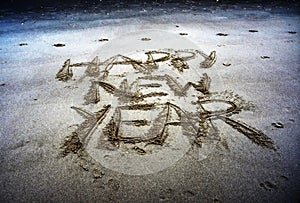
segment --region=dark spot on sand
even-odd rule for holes
[[[294,123],[296,121],[294,119],[290,119],[288,120]]]
[[[152,39],[148,38],[141,38],[141,41],[150,41]]]
[[[285,180],[288,180],[290,178],[286,177],[288,176],[282,175],[279,177]]]
[[[247,31],[254,33],[259,31],[257,30],[255,30],[251,29]]]
[[[224,33],[218,33],[215,35],[220,36],[228,36],[228,34]]]
[[[53,46],[58,47],[64,47],[65,45],[66,44],[58,43],[57,44],[53,44]]]
[[[289,34],[296,34],[298,32],[292,31],[288,31]]]
[[[267,56],[261,56],[261,59],[269,59],[271,57]]]
[[[273,189],[277,189],[277,185],[271,182],[267,181],[264,182],[259,184],[260,186],[261,187],[268,191],[271,191]]]
[[[183,36],[184,35],[188,35],[188,33],[180,33],[178,34]]]
[[[285,41],[284,42],[290,43],[295,41],[293,40],[287,40]]]
[[[32,99],[35,101],[39,100],[35,98],[36,99]]]
[[[216,202],[220,202],[221,201],[217,198],[213,198],[213,202],[216,203]]]
[[[25,146],[25,142],[26,141],[22,140],[18,142],[13,146],[12,145],[12,149],[15,149],[13,150],[24,147]]]
[[[29,44],[27,43],[20,43],[19,46],[27,46]]]
[[[275,122],[277,123],[272,123],[272,127],[273,126],[277,128],[284,128],[284,124],[283,124],[279,122]]]
[[[146,151],[143,149],[139,147],[135,146],[131,149],[135,150],[138,154],[142,155],[146,154]]]
[[[5,83],[1,83],[0,86],[2,87],[7,85]]]
[[[223,67],[224,66],[228,67],[232,65],[229,63],[223,63]]]
[[[183,193],[186,197],[190,198],[188,197],[191,197],[195,196],[195,193],[189,190],[185,191]]]
[[[106,38],[102,38],[97,40],[100,42],[103,42],[108,41],[110,40]]]
[[[174,26],[178,28],[179,26],[180,25],[176,25]]]

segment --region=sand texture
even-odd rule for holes
[[[273,13],[269,10],[238,8],[231,10],[213,10],[209,12],[182,12],[150,14],[137,8],[130,8],[140,16],[106,18],[96,14],[75,12],[51,14],[53,18],[18,18],[2,18],[0,37],[0,184],[0,202],[297,202],[300,187],[299,152],[299,74],[299,15],[291,14]]]

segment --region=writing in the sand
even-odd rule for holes
[[[210,139],[218,140],[220,138],[219,131],[215,125],[215,120],[220,120],[246,136],[254,143],[260,146],[275,149],[273,141],[261,131],[242,122],[232,119],[231,116],[250,109],[253,105],[232,92],[225,90],[221,92],[211,92],[210,88],[212,81],[208,74],[204,73],[196,80],[200,69],[204,70],[213,66],[216,60],[216,52],[214,51],[207,55],[201,51],[191,49],[185,50],[164,49],[162,50],[138,51],[133,56],[117,55],[110,57],[102,62],[96,57],[90,62],[72,63],[68,58],[55,77],[59,80],[66,82],[74,77],[72,68],[85,67],[85,73],[75,80],[78,86],[85,78],[89,78],[90,84],[89,89],[84,96],[84,104],[93,107],[96,111],[92,112],[80,107],[71,107],[85,119],[72,134],[82,143],[81,148],[87,147],[94,134],[100,137],[96,148],[100,148],[109,142],[111,148],[131,150],[141,155],[147,154],[150,150],[149,145],[158,145],[163,146],[168,142],[168,138],[177,132],[179,127],[183,135],[187,136],[194,143],[200,146]],[[66,145],[64,150],[71,151],[72,147]],[[191,97],[190,91],[194,92]]]

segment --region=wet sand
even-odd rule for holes
[[[208,8],[209,12],[196,10],[169,13],[132,8],[136,16],[116,17],[118,12],[110,13],[115,18],[103,18],[103,14],[75,12],[64,13],[60,12],[39,18],[23,17],[8,17],[4,15],[1,21],[0,60],[1,126],[0,131],[1,181],[0,200],[6,202],[50,201],[63,202],[266,202],[297,202],[299,190],[299,115],[299,15],[285,12],[275,12],[271,9],[234,7],[226,9]],[[153,141],[152,134],[133,139],[135,132],[148,132],[152,124],[158,124],[168,122],[162,127],[153,129],[166,129],[168,135],[161,133],[158,140]],[[118,110],[122,113],[121,137],[104,134],[113,122],[118,122]],[[182,123],[193,123],[194,119],[198,119],[194,124],[197,128],[195,132]],[[160,109],[164,116],[166,108],[170,119],[160,120]],[[57,74],[69,58],[69,69]],[[197,101],[200,106],[214,109],[209,113],[196,107]],[[227,101],[219,106],[213,106],[213,101]],[[115,68],[107,69],[107,65],[112,65],[111,58],[115,61]],[[138,95],[132,90],[136,85],[140,87]],[[208,66],[199,65],[202,61],[210,62]],[[195,58],[181,60],[195,53]],[[128,88],[124,88],[124,79],[128,80]],[[113,109],[106,114],[105,107]],[[108,69],[109,77],[103,76]],[[86,132],[93,127],[93,133]],[[147,112],[136,108],[146,108]],[[217,56],[210,55],[214,50]],[[155,110],[149,108],[153,103]]]

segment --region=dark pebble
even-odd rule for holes
[[[20,43],[19,46],[27,46],[29,44],[25,43]]]
[[[253,33],[255,32],[258,32],[258,30],[250,30],[248,31]]]
[[[282,123],[278,122],[274,123],[272,123],[272,127],[273,126],[277,128],[284,128],[284,125]]]
[[[179,35],[189,35],[186,33],[179,33]]]
[[[232,65],[229,63],[223,63],[223,67],[224,66],[228,67]]]
[[[298,32],[292,31],[287,32],[290,34],[296,34]]]
[[[65,45],[66,44],[56,43],[58,44],[54,44],[53,46],[58,47],[64,47]]]
[[[110,41],[106,38],[102,38],[102,39],[97,40],[100,42]]]
[[[152,39],[148,38],[141,38],[142,41],[150,41]]]
[[[218,33],[215,35],[220,36],[228,36],[228,34],[224,33]]]
[[[271,57],[267,56],[261,56],[261,59],[269,59]]]

